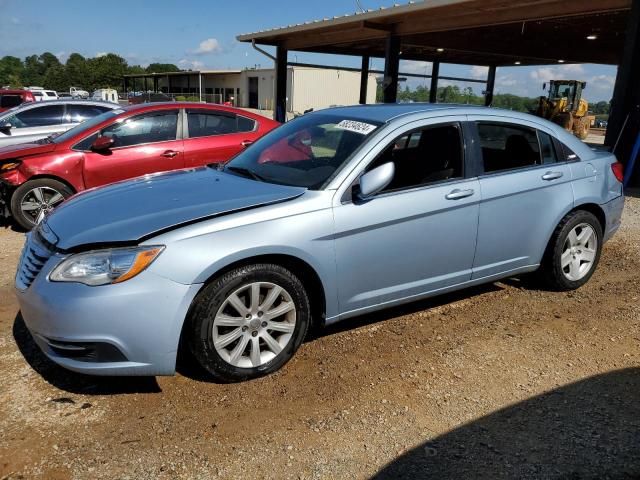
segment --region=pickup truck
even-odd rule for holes
[[[89,92],[85,91],[78,87],[70,87],[69,93],[71,94],[72,98],[78,98],[87,99],[89,96]]]

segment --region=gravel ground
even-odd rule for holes
[[[85,377],[61,370],[42,357],[25,330],[12,291],[12,279],[23,236],[7,228],[0,231],[0,478],[92,479],[199,478],[521,478],[640,478],[640,198],[628,196],[622,230],[606,246],[597,272],[589,283],[577,292],[556,293],[537,290],[525,281],[512,279],[346,322],[305,343],[292,361],[278,374],[245,384],[222,385],[209,382],[196,371],[184,366],[176,377],[119,379]]]

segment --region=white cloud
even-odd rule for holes
[[[200,61],[194,60],[185,59],[181,59],[178,63],[178,65],[181,69],[190,70],[200,70],[204,68],[204,63]]]
[[[400,65],[399,71],[402,73],[409,73],[414,74],[429,75],[432,70],[432,63],[430,62],[415,61],[403,60]]]
[[[223,50],[218,40],[214,38],[209,38],[200,42],[200,43],[198,48],[191,53],[198,55],[203,55],[217,53],[219,53]]]
[[[546,82],[553,79],[569,79],[568,76],[579,80],[579,78],[574,78],[585,74],[585,71],[583,66],[579,64],[569,64],[567,65],[551,66],[539,68],[530,72],[530,76],[532,80]]]
[[[97,52],[95,55],[95,57],[102,57],[108,55],[108,52]]]
[[[473,66],[470,70],[470,74],[472,78],[477,79],[483,79],[487,78],[488,74],[488,67],[484,66]]]
[[[69,54],[65,51],[60,51],[56,53],[55,54],[55,55],[61,63],[65,63],[68,58]]]
[[[587,80],[587,88],[591,87],[594,88],[607,91],[612,91],[614,87],[615,83],[615,76],[611,75],[606,75],[597,75],[592,77]]]
[[[496,80],[496,86],[501,87],[512,87],[517,85],[518,83],[517,79],[512,74],[508,74],[506,75],[502,75],[497,77]]]

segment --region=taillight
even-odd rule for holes
[[[624,168],[623,164],[619,162],[616,162],[611,164],[611,168],[614,175],[617,180],[622,183],[624,178]]]

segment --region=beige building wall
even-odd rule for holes
[[[293,67],[292,83],[288,91],[293,100],[292,105],[288,105],[288,110],[299,114],[312,107],[316,110],[333,106],[349,105],[358,104],[360,89],[360,73],[342,70],[319,69],[307,67]],[[375,74],[370,74],[368,79],[367,98],[367,103],[375,103],[376,93],[376,78]]]

